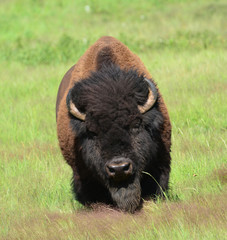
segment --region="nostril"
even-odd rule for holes
[[[116,169],[113,167],[115,166],[109,165],[106,166],[106,170],[107,174],[111,177],[114,177],[116,173]]]
[[[114,173],[115,171],[113,167],[107,166],[108,170],[110,173]]]
[[[126,172],[128,171],[130,167],[130,163],[127,163],[127,165],[126,163],[124,167],[123,165],[123,171]]]

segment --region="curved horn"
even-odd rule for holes
[[[79,119],[83,121],[85,121],[86,115],[86,114],[80,112],[72,101],[71,96],[71,90],[70,90],[67,96],[66,101],[69,112],[74,116]]]
[[[74,116],[79,119],[83,121],[85,121],[86,114],[82,113],[77,109],[75,105],[72,101],[73,100],[70,100],[69,107],[69,112]]]
[[[148,97],[146,103],[143,105],[139,105],[138,108],[139,110],[142,114],[148,111],[155,103],[157,99],[158,93],[156,88],[153,82],[152,82],[146,78],[143,79],[147,82],[149,91]]]

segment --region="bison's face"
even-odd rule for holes
[[[157,140],[159,128],[162,121],[161,115],[157,109],[158,105],[157,98],[158,93],[154,84],[138,74],[135,70],[124,71],[113,65],[114,66],[104,67],[99,71],[90,75],[89,79],[84,79],[77,83],[70,91],[67,98],[67,103],[71,120],[72,127],[76,134],[77,142],[76,148],[89,172],[109,190],[112,200],[122,210],[133,212],[139,206],[141,199],[141,186],[140,186],[142,171],[146,171],[146,168],[155,157],[157,146]]]

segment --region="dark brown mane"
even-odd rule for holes
[[[148,88],[143,76],[138,74],[136,70],[130,70],[128,71],[122,70],[117,66],[112,64],[103,66],[99,71],[92,73],[90,77],[75,84],[71,91],[72,99],[80,111],[84,112],[95,122],[96,120],[96,131],[100,130],[107,131],[113,125],[119,124],[117,125],[124,127],[128,127],[134,119],[142,117],[138,110],[138,105],[142,105],[146,101],[148,93]]]

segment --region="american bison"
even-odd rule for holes
[[[98,202],[109,204],[127,212],[134,212],[141,206],[142,200],[153,196],[162,195],[164,191],[168,189],[168,185],[170,169],[171,125],[167,109],[159,90],[139,57],[132,53],[124,44],[112,37],[102,37],[90,47],[74,66],[66,73],[59,87],[56,106],[57,130],[60,148],[65,159],[73,171],[72,187],[77,200],[83,204],[87,205]]]

